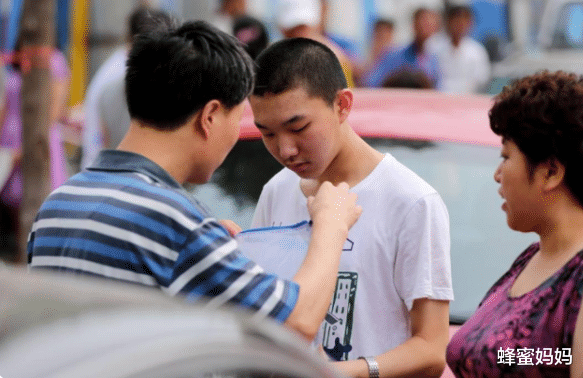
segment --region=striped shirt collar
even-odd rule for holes
[[[178,188],[183,188],[170,174],[157,164],[149,159],[139,154],[131,152],[118,150],[102,150],[91,165],[86,169],[96,171],[103,171],[134,172],[143,174],[151,178],[156,181],[165,183],[171,187]]]

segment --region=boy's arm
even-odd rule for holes
[[[399,249],[394,269],[395,284],[404,302],[410,310],[412,337],[393,349],[375,357],[377,361],[381,377],[440,376],[445,366],[446,349],[449,338],[449,300],[453,299],[451,294],[449,221],[446,207],[438,194],[431,194],[418,201],[405,216],[399,234]],[[357,377],[370,377],[366,361],[361,360],[338,363],[338,367],[348,374]]]
[[[417,376],[430,377],[439,377],[442,373],[445,366],[445,354],[448,341],[449,313],[449,302],[445,301],[422,298],[414,301],[413,307],[410,313],[411,317],[412,337],[397,347],[378,356],[373,356],[379,365],[380,377],[413,377]],[[366,361],[358,359],[334,363],[336,368],[349,376],[367,378],[369,377],[369,370]]]

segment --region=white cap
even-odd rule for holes
[[[321,13],[321,5],[320,0],[279,0],[277,16],[277,23],[280,28],[285,29],[290,29],[300,25],[316,26],[320,23]]]

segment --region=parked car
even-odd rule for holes
[[[219,310],[192,304],[165,295],[161,291],[87,277],[73,279],[59,275],[38,272],[28,273],[22,269],[0,267],[0,376],[7,378],[160,378],[211,378],[342,378],[298,336],[269,320],[257,321],[241,310],[229,309]]]
[[[354,94],[354,105],[348,120],[353,129],[379,151],[391,153],[394,157],[417,173],[439,192],[449,211],[451,234],[451,253],[453,284],[455,299],[450,305],[451,332],[471,315],[488,289],[510,266],[519,253],[535,240],[534,234],[523,234],[511,231],[506,224],[505,214],[501,209],[502,200],[497,192],[498,185],[492,177],[500,159],[501,139],[490,130],[488,115],[492,102],[491,97],[483,95],[459,96],[430,91],[398,89],[355,89]],[[209,183],[193,189],[195,196],[205,202],[219,218],[232,219],[245,229],[250,225],[254,208],[263,186],[281,167],[266,150],[260,139],[260,134],[253,124],[251,111],[248,106],[243,117],[240,141]]]
[[[506,52],[501,54],[506,56],[500,61],[493,64],[493,81],[489,93],[497,93],[512,80],[521,77],[546,69],[553,71],[561,70],[583,74],[583,29],[583,1],[573,0],[514,0],[508,2],[508,17],[511,21],[513,39]]]

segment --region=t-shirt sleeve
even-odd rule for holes
[[[202,297],[209,297],[209,306],[219,306],[227,303],[239,305],[255,312],[257,317],[270,317],[280,322],[284,322],[290,314],[298,300],[299,286],[294,282],[281,279],[274,275],[266,273],[263,269],[247,258],[239,251],[237,241],[231,237],[225,229],[214,220],[209,220],[201,224],[188,239],[173,268],[172,278],[167,289],[170,294],[181,294],[192,300]]]
[[[397,251],[394,278],[396,288],[408,309],[412,310],[413,300],[421,298],[427,298],[439,300],[453,300],[453,294],[451,274],[449,219],[448,213],[444,203],[436,192],[425,196],[418,200],[409,210],[404,217],[397,235]]]

